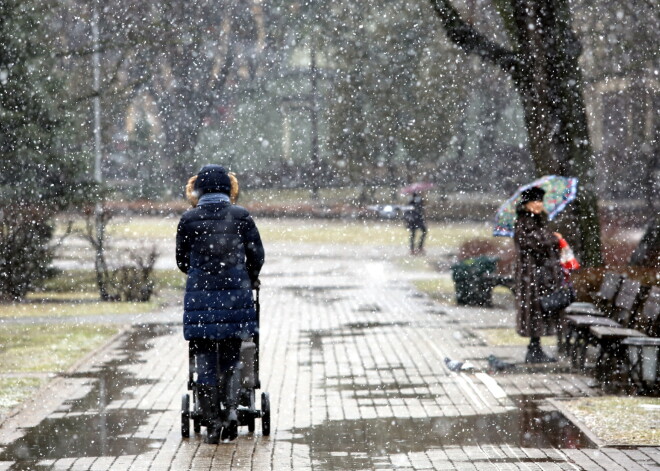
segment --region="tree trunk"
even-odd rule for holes
[[[395,202],[398,196],[398,192],[400,185],[400,178],[398,174],[395,159],[395,154],[397,146],[397,142],[395,136],[387,136],[386,149],[388,177],[388,184],[390,188],[390,197],[392,202]]]
[[[555,47],[549,49],[550,66],[554,65],[551,77],[555,79],[551,82],[558,123],[556,137],[557,145],[562,149],[563,157],[562,175],[571,175],[578,178],[580,186],[575,212],[577,213],[578,229],[581,245],[581,256],[584,266],[598,266],[603,264],[600,236],[600,225],[598,213],[598,200],[594,182],[595,168],[590,140],[586,107],[582,90],[583,80],[578,60],[581,53],[581,45],[572,28],[570,8],[567,0],[545,0],[549,8],[554,8],[553,22],[555,27],[550,31],[548,42]]]

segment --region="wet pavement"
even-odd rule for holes
[[[596,394],[584,376],[574,375],[562,367],[519,368],[505,374],[489,374],[485,358],[491,353],[512,363],[524,358],[523,347],[491,347],[480,337],[478,329],[512,326],[513,312],[508,306],[484,309],[439,305],[414,290],[410,280],[416,277],[388,260],[389,251],[303,246],[290,247],[281,243],[270,248],[262,285],[262,385],[271,394],[272,432],[269,438],[261,435],[259,422],[254,435],[242,428],[236,441],[215,446],[204,444],[202,435],[180,438],[180,405],[187,378],[187,348],[176,322],[178,308],[141,318],[123,335],[104,348],[73,374],[60,377],[0,426],[0,470],[182,470],[189,469],[280,470],[462,469],[469,470],[541,469],[634,470],[660,469],[660,449],[654,447],[621,449],[597,448],[590,438],[552,406],[548,399]],[[475,371],[457,374],[445,368],[444,357],[472,361]]]
[[[123,367],[141,364],[141,354],[150,348],[155,337],[175,334],[176,326],[153,324],[127,332],[116,349],[125,352],[89,371],[64,375],[63,378],[83,380],[90,388],[82,388],[84,395],[65,402],[58,411],[48,416],[36,426],[28,428],[23,436],[9,444],[0,454],[0,461],[18,460],[17,464],[10,468],[18,470],[39,469],[39,462],[68,458],[139,454],[160,446],[162,441],[145,438],[132,438],[140,426],[147,422],[150,414],[163,414],[164,410],[112,408],[107,405],[134,397],[130,392],[132,388],[158,384],[158,380],[142,378]]]

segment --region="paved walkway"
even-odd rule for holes
[[[254,434],[242,429],[236,442],[213,446],[204,444],[201,435],[183,441],[180,435],[180,404],[187,377],[187,351],[179,330],[177,307],[141,321],[105,348],[75,374],[55,379],[47,390],[0,427],[0,470],[343,470],[377,469],[438,470],[660,470],[660,448],[598,449],[547,402],[546,398],[583,396],[595,393],[585,383],[586,378],[540,368],[535,371],[520,368],[513,374],[488,375],[484,358],[490,353],[512,361],[523,357],[522,347],[488,347],[476,333],[478,328],[512,325],[511,310],[463,308],[438,305],[415,291],[409,281],[412,276],[387,260],[384,251],[334,248],[297,247],[295,257],[286,246],[273,246],[269,251],[262,292],[262,385],[271,394],[273,430],[270,437]],[[446,356],[470,361],[477,367],[474,373],[451,373],[442,361]]]

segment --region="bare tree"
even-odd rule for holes
[[[164,136],[162,160],[170,170],[164,176],[171,182],[180,180],[182,175],[189,175],[189,155],[194,151],[202,126],[220,100],[234,60],[233,36],[235,7],[224,5],[221,9],[218,4],[223,2],[178,2],[162,2],[162,17],[172,28],[158,28],[157,48],[149,65],[153,73],[147,90],[155,99]]]

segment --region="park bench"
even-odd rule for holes
[[[612,308],[612,303],[616,296],[620,287],[621,282],[626,276],[613,272],[607,272],[603,274],[603,279],[598,291],[590,294],[595,303],[581,302],[575,302],[570,304],[563,312],[567,315],[591,315],[602,316],[606,314],[608,310]]]
[[[654,390],[658,388],[658,374],[660,343],[660,287],[652,287],[637,318],[636,326],[644,331],[648,336],[632,336],[623,338],[620,343],[628,355],[623,359],[627,361],[628,380],[637,387],[643,390]]]
[[[595,345],[599,346],[599,353],[595,368],[595,375],[599,382],[604,385],[614,384],[617,380],[621,380],[626,370],[625,363],[627,348],[621,344],[623,340],[637,337],[641,338],[652,336],[658,313],[654,311],[655,291],[651,293],[648,288],[642,288],[639,293],[649,292],[644,303],[638,303],[630,310],[622,310],[619,314],[618,322],[621,326],[590,326],[590,334]]]
[[[604,315],[599,316],[589,315],[570,315],[564,316],[566,321],[568,349],[573,367],[584,371],[588,347],[596,344],[591,328],[595,326],[621,328],[621,321],[626,321],[636,306],[641,289],[641,283],[635,280],[623,279],[614,301],[611,309]]]
[[[611,311],[617,294],[624,276],[614,272],[606,272],[598,291],[589,293],[595,303],[577,302],[572,303],[563,311],[558,323],[558,332],[557,336],[559,353],[570,358],[572,354],[572,346],[571,339],[574,334],[573,330],[575,324],[592,317],[597,317],[601,318]]]

